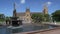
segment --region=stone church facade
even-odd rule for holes
[[[16,11],[15,4],[14,5],[13,18],[14,16],[18,17],[18,20],[22,20],[22,23],[31,23],[32,21],[31,15],[33,14],[37,14],[42,12],[31,12],[29,8],[26,8],[26,11],[22,13],[19,13]],[[48,10],[46,6],[45,5],[42,13],[47,14],[48,14]]]
[[[26,9],[26,12],[20,13],[16,13],[17,15],[17,17],[20,17],[18,19],[22,20],[23,23],[31,23],[31,19],[30,10],[28,9]]]

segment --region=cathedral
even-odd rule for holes
[[[18,20],[22,20],[22,23],[31,23],[32,21],[31,15],[34,14],[38,14],[39,12],[31,12],[29,8],[26,8],[26,11],[22,13],[17,13],[15,6],[15,2],[14,5],[13,17],[16,17],[14,16],[18,17]],[[44,14],[48,14],[48,9],[46,5],[45,5],[43,10],[42,13]],[[40,13],[41,13],[42,12],[40,12]]]

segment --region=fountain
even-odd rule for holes
[[[13,17],[12,16],[8,22],[9,22],[9,25],[16,26],[22,25],[22,20],[18,20],[17,14],[16,11],[15,2],[14,5]],[[7,23],[7,22],[6,21],[6,23]]]
[[[18,17],[11,17],[11,25],[13,26],[17,26],[22,25],[22,20],[18,20],[17,21]]]
[[[18,17],[11,17],[10,20],[7,20],[6,24],[12,26],[17,26],[22,25],[22,20],[18,20],[17,21]]]
[[[10,19],[6,21],[6,24],[14,26],[17,26],[22,25],[22,20],[18,20],[17,13],[16,12],[15,5],[14,3],[14,8],[13,15]]]

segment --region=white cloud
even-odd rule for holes
[[[45,4],[48,6],[49,6],[53,3],[51,2],[46,2]]]
[[[25,0],[21,0],[21,3],[24,4],[25,2]]]
[[[47,2],[47,4],[49,7],[52,3],[53,2]]]
[[[49,5],[53,2],[47,2],[48,6]]]

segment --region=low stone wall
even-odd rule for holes
[[[60,29],[60,27],[56,28],[50,29],[48,29],[36,31],[25,33],[27,34],[31,34],[40,33],[50,31]]]
[[[15,34],[31,34],[40,33],[49,31],[56,30],[60,29],[60,27],[56,27],[58,28],[47,29],[39,30],[27,32],[17,33],[12,33]]]
[[[54,25],[59,26],[59,27],[50,29],[45,29],[33,31],[27,32],[15,33],[12,34],[31,34],[40,33],[38,34],[45,32],[51,31],[54,30],[58,30],[59,29],[60,31],[60,26],[60,25],[56,24],[47,23],[43,23],[49,25]],[[31,24],[40,26],[40,24],[34,23]]]

